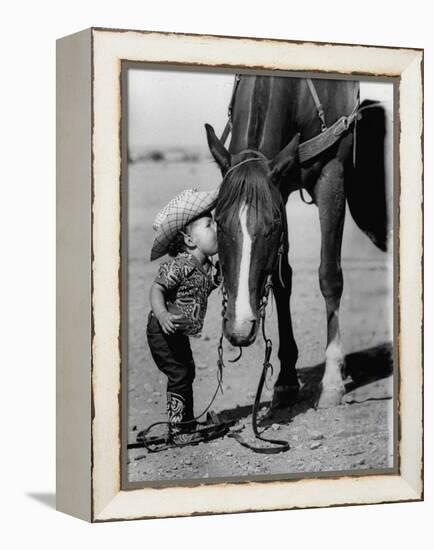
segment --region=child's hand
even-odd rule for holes
[[[173,314],[167,311],[164,311],[156,315],[162,329],[165,334],[173,334],[177,328],[176,321],[181,318],[181,316]]]

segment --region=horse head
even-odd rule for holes
[[[247,149],[236,154],[231,154],[218,139],[212,127],[206,124],[208,143],[211,153],[221,169],[223,180],[220,187],[215,214],[217,226],[218,252],[223,274],[224,286],[227,296],[227,305],[223,321],[223,331],[226,338],[235,346],[248,346],[254,342],[259,328],[259,312],[267,278],[275,268],[280,248],[287,250],[285,209],[279,188],[280,180],[293,164],[297,154],[299,139],[298,133],[286,147],[269,161],[261,152]]]

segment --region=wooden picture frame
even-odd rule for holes
[[[197,35],[92,28],[58,40],[57,48],[57,506],[59,510],[92,522],[162,517],[421,500],[423,496],[423,387],[422,342],[423,305],[422,280],[423,232],[422,228],[423,186],[423,50]],[[321,477],[305,479],[214,483],[206,480],[187,486],[174,482],[172,486],[123,489],[121,470],[122,450],[122,387],[120,334],[122,319],[120,280],[122,143],[120,137],[122,119],[121,90],[121,69],[124,62],[145,62],[149,64],[211,68],[246,69],[287,73],[390,78],[397,86],[399,102],[399,137],[397,142],[395,207],[398,212],[396,246],[398,267],[396,297],[398,304],[399,393],[398,468],[393,474]]]

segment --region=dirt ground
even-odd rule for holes
[[[128,477],[131,482],[214,479],[277,474],[283,477],[302,473],[379,470],[393,467],[394,395],[392,364],[392,312],[390,259],[376,249],[347,216],[343,249],[343,264],[345,283],[341,309],[341,330],[346,354],[347,372],[345,404],[326,410],[314,408],[323,367],[325,340],[325,309],[318,282],[319,232],[316,207],[304,205],[295,193],[289,200],[290,260],[294,270],[293,297],[291,304],[295,335],[299,350],[298,372],[302,387],[299,401],[295,406],[264,417],[260,425],[264,436],[289,441],[290,451],[275,455],[255,454],[228,436],[207,443],[150,454],[144,449],[128,450]],[[218,172],[214,165],[149,163],[132,164],[129,173],[129,229],[128,442],[134,442],[138,432],[153,422],[165,420],[165,378],[152,362],[145,335],[149,287],[158,265],[149,263],[148,258],[152,236],[152,221],[158,209],[177,192],[188,187],[211,189],[219,183]],[[218,395],[211,408],[223,418],[235,421],[234,429],[252,444],[251,410],[262,366],[264,345],[259,336],[252,346],[243,350],[242,358],[234,365],[226,361],[223,384],[224,393]],[[195,413],[199,414],[208,404],[216,388],[217,341],[220,335],[221,297],[216,291],[211,297],[202,337],[191,341],[196,364],[195,397]],[[271,361],[274,366],[274,375],[268,380],[262,396],[262,413],[266,413],[279,365],[276,354],[278,346],[275,306],[270,305],[267,311],[267,332],[274,344]],[[238,351],[225,342],[225,359],[235,358]]]

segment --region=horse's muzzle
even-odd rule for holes
[[[235,347],[245,347],[251,345],[255,341],[258,330],[258,322],[256,318],[249,319],[235,326],[233,321],[225,317],[223,320],[223,333],[227,340]]]

